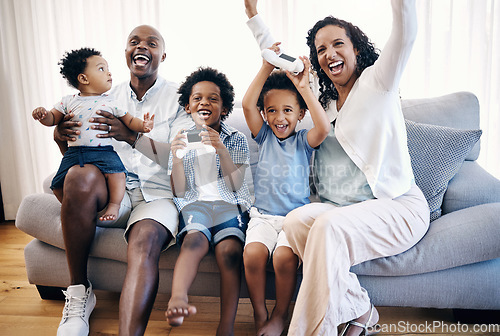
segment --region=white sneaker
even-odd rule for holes
[[[89,332],[89,318],[96,304],[96,298],[89,280],[89,287],[87,290],[84,285],[78,285],[68,286],[67,291],[63,291],[65,298],[65,305],[63,311],[63,316],[57,331],[57,336],[88,336]]]

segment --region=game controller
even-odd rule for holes
[[[264,59],[276,67],[282,69],[287,70],[291,72],[296,74],[301,72],[305,69],[302,60],[293,57],[286,54],[282,53],[278,55],[275,51],[268,49],[264,49],[261,54]]]
[[[182,133],[186,135],[186,138],[181,139],[186,143],[186,147],[182,149],[178,149],[176,152],[176,158],[182,159],[189,150],[198,149],[204,149],[207,151],[215,151],[215,147],[201,143],[202,139],[199,133],[205,130],[201,129],[195,129],[193,130],[183,131]]]

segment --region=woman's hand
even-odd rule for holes
[[[257,9],[257,0],[244,0],[245,7],[245,11],[248,18],[250,19],[254,16],[258,14]]]
[[[89,122],[96,124],[91,126],[95,130],[107,131],[107,133],[97,134],[97,137],[102,138],[114,138],[119,141],[124,141],[130,144],[133,144],[138,134],[131,130],[127,127],[117,118],[113,114],[106,111],[98,110],[100,111],[95,112],[101,116],[99,117],[94,117],[89,119]]]

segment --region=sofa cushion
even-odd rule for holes
[[[465,161],[459,171],[450,181],[443,199],[442,210],[442,215],[466,208],[482,204],[493,203],[500,202],[500,181],[483,168],[475,161]]]
[[[462,129],[480,129],[479,111],[480,109],[478,98],[471,92],[455,92],[453,93],[437,97],[412,99],[403,99],[401,102],[404,118],[415,122]],[[466,160],[475,160],[479,157],[480,144],[479,140],[467,156]]]
[[[492,259],[500,258],[500,245],[497,240],[500,235],[500,224],[497,217],[500,212],[500,203],[489,203],[460,210],[442,216],[430,224],[429,230],[417,244],[408,250],[397,255],[364,262],[352,267],[352,271],[359,275],[396,276],[404,276],[437,271],[470,264]]]
[[[437,219],[441,214],[441,208],[443,197],[449,182],[458,171],[469,152],[480,138],[482,130],[463,130],[440,126],[418,123],[406,119],[406,123],[408,138],[408,147],[415,179],[417,184],[421,189],[425,196],[429,204],[431,221]]]

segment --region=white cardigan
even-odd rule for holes
[[[404,118],[401,109],[398,88],[401,76],[410,54],[416,36],[417,26],[415,0],[392,0],[393,22],[391,35],[379,58],[373,66],[366,68],[355,83],[342,108],[337,111],[335,102],[331,103],[327,113],[331,121],[337,119],[335,126],[335,133],[343,149],[360,170],[364,173],[375,197],[380,198],[395,198],[407,192],[413,183],[413,174],[407,144],[407,138]],[[258,14],[247,22],[261,48],[267,48],[275,42],[268,28]],[[321,156],[321,147],[316,154]]]

